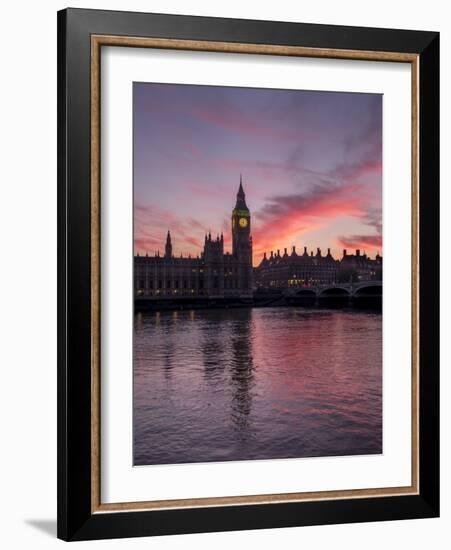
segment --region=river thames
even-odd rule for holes
[[[142,465],[260,459],[377,454],[382,452],[382,316],[380,312],[292,307],[269,308],[223,309],[135,313],[134,324],[134,465]]]

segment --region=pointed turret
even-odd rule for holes
[[[165,248],[165,257],[167,258],[171,258],[172,256],[172,245],[170,231],[168,230]]]
[[[265,266],[269,263],[269,261],[267,257],[267,253],[265,251],[263,254],[263,257],[260,263],[260,267]]]

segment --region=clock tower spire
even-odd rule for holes
[[[232,254],[237,262],[237,287],[241,290],[244,295],[252,292],[252,248],[251,225],[251,217],[249,209],[246,203],[242,179],[242,175],[240,173],[240,182],[238,192],[236,198],[236,203],[232,213]]]
[[[245,195],[242,183],[242,176],[240,173],[240,181],[239,188],[236,201],[235,210],[245,210],[249,213],[246,203],[245,199]]]

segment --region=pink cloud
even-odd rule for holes
[[[347,237],[343,236],[339,237],[337,243],[340,246],[344,248],[363,249],[377,250],[381,251],[382,247],[382,235],[352,235]]]
[[[153,254],[157,251],[163,251],[165,246],[167,231],[170,230],[174,255],[186,255],[190,254],[195,256],[202,251],[204,236],[207,230],[201,223],[193,218],[182,219],[173,213],[153,205],[135,206],[134,221],[134,244],[135,252]]]

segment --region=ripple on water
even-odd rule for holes
[[[357,311],[323,310],[296,308],[266,308],[262,309],[233,309],[139,314],[139,322],[135,323],[134,348],[134,461],[135,465],[363,454],[382,453],[382,315]]]

